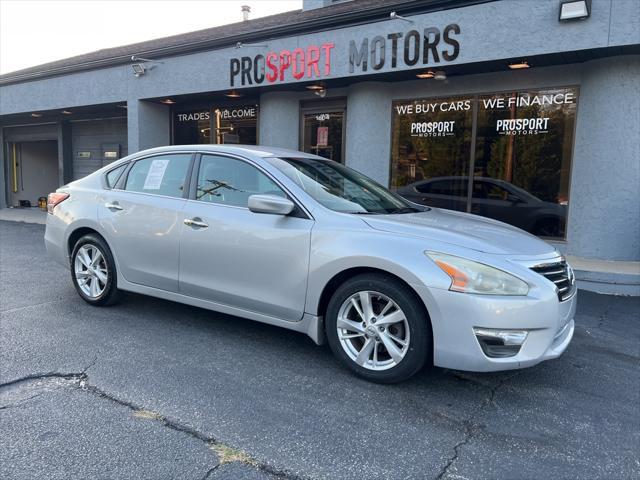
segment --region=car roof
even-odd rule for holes
[[[138,152],[134,155],[136,156],[175,151],[193,150],[203,152],[207,151],[240,155],[249,155],[261,157],[309,158],[323,158],[318,156],[290,149],[275,147],[255,145],[228,145],[206,144],[194,144],[192,145],[178,145],[158,147]]]

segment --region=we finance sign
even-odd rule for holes
[[[442,29],[434,26],[421,29],[414,29],[352,40],[346,45],[339,47],[333,42],[328,42],[275,51],[248,56],[230,58],[229,70],[231,87],[294,82],[326,79],[332,75],[332,67],[336,55],[347,55],[349,68],[348,74],[361,74],[369,71],[403,69],[418,67],[435,66],[444,62],[451,62],[458,58],[461,47],[461,27],[453,22]]]

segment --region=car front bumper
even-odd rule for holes
[[[479,295],[461,293],[429,287],[413,285],[427,306],[432,324],[434,345],[434,364],[441,367],[468,371],[485,372],[523,368],[535,365],[543,361],[559,357],[567,347],[573,337],[574,329],[574,321],[577,299],[575,294],[568,300],[560,302],[552,288],[537,290],[535,296],[518,297]],[[500,358],[491,358],[485,354],[473,328],[496,330],[527,330],[527,336],[518,353],[513,356]]]

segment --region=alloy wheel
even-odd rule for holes
[[[410,334],[409,325],[405,315],[397,303],[387,296],[381,293],[373,291],[360,291],[349,296],[342,304],[338,313],[336,325],[338,337],[340,344],[349,358],[362,367],[374,371],[380,371],[392,368],[400,363],[408,351],[410,342]]]
[[[80,247],[77,252],[75,257],[74,266],[75,279],[80,290],[88,297],[94,299],[100,297],[106,288],[109,273],[105,257],[97,246],[90,244],[85,244]]]

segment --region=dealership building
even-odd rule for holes
[[[221,143],[259,144],[312,152],[355,168],[410,199],[423,204],[469,212],[508,222],[550,241],[574,261],[583,288],[634,295],[640,291],[640,0],[304,0],[303,9],[203,30],[85,54],[0,76],[0,208],[38,205],[38,198],[127,154],[162,145]]]

